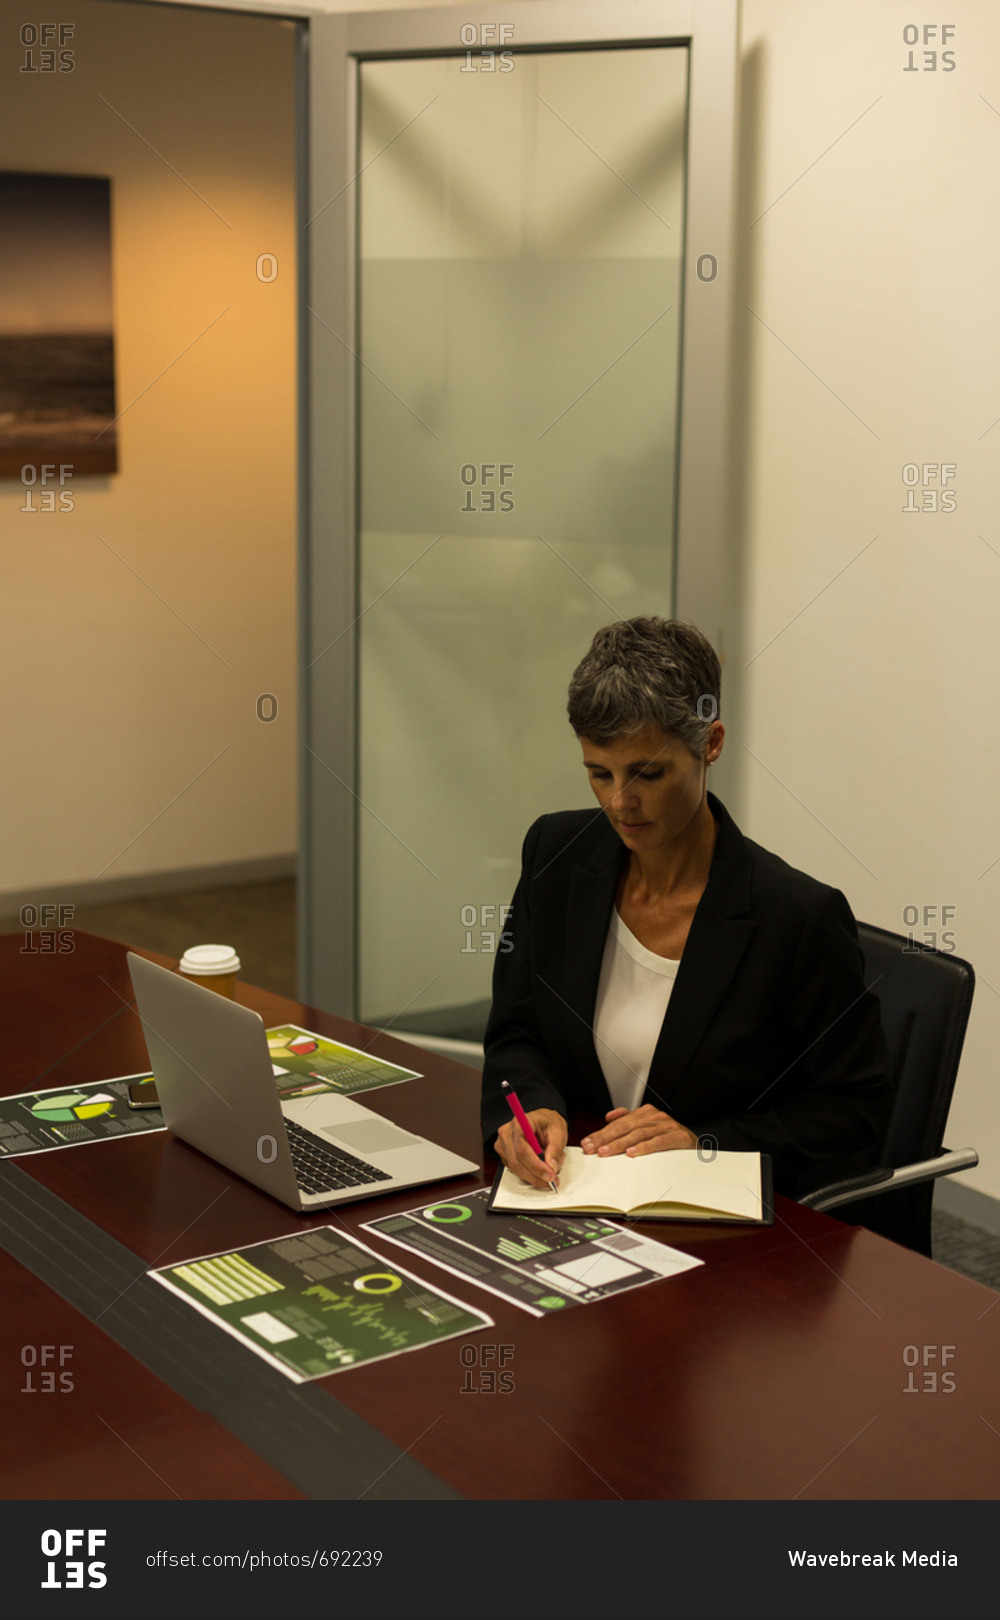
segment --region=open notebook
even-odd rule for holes
[[[774,1221],[770,1156],[752,1152],[718,1152],[712,1160],[700,1157],[697,1149],[677,1150],[629,1158],[622,1154],[602,1159],[571,1147],[566,1150],[557,1191],[534,1189],[502,1167],[495,1180],[488,1207],[493,1213],[552,1214],[595,1213],[646,1220],[716,1221],[768,1225]]]

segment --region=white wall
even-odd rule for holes
[[[0,161],[3,168],[111,176],[119,474],[74,479],[72,511],[26,512],[19,481],[0,482],[0,520],[4,545],[3,624],[5,755],[0,895],[44,889],[46,898],[92,882],[285,856],[295,848],[295,432],[294,25],[287,21],[94,0],[69,0],[58,16],[74,26],[72,71],[62,74],[8,73]],[[2,0],[0,19],[7,42],[16,41],[25,13]],[[258,279],[255,262],[263,251],[278,255],[278,278],[267,285]],[[279,699],[278,719],[262,724],[255,705],[264,691]]]
[[[1000,144],[1000,12],[986,0],[964,1],[939,14],[954,25],[955,69],[911,72],[902,28],[925,15],[905,5],[846,0],[822,7],[749,0],[744,15],[743,222],[743,538],[746,549],[745,732],[728,743],[743,752],[741,813],[744,830],[791,862],[844,889],[858,917],[906,933],[906,907],[922,908],[951,906],[954,950],[975,964],[978,986],[947,1135],[949,1146],[977,1146],[982,1162],[964,1181],[1000,1197],[1000,1101],[994,1056],[1000,1040],[1000,761],[989,734],[999,683],[996,624],[1000,605],[1000,538],[995,499],[1000,407],[1000,321],[992,272],[1000,242],[996,157]],[[954,462],[955,511],[906,513],[903,466]]]

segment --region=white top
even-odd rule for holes
[[[596,1050],[614,1107],[634,1109],[640,1105],[654,1051],[680,961],[663,957],[647,949],[629,930],[613,906],[605,947],[595,1004],[594,1037]]]

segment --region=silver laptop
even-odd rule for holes
[[[262,1018],[256,1013],[129,952],[127,959],[165,1123],[176,1135],[293,1209],[306,1212],[445,1178],[480,1172],[480,1166],[401,1128],[349,1098],[331,1092],[285,1101],[279,1096]]]

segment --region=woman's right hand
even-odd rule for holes
[[[545,1155],[544,1163],[527,1143],[517,1121],[513,1119],[500,1128],[494,1144],[494,1150],[511,1172],[530,1185],[548,1191],[551,1182],[556,1181],[564,1156],[568,1134],[567,1120],[553,1109],[528,1110],[526,1116]]]

